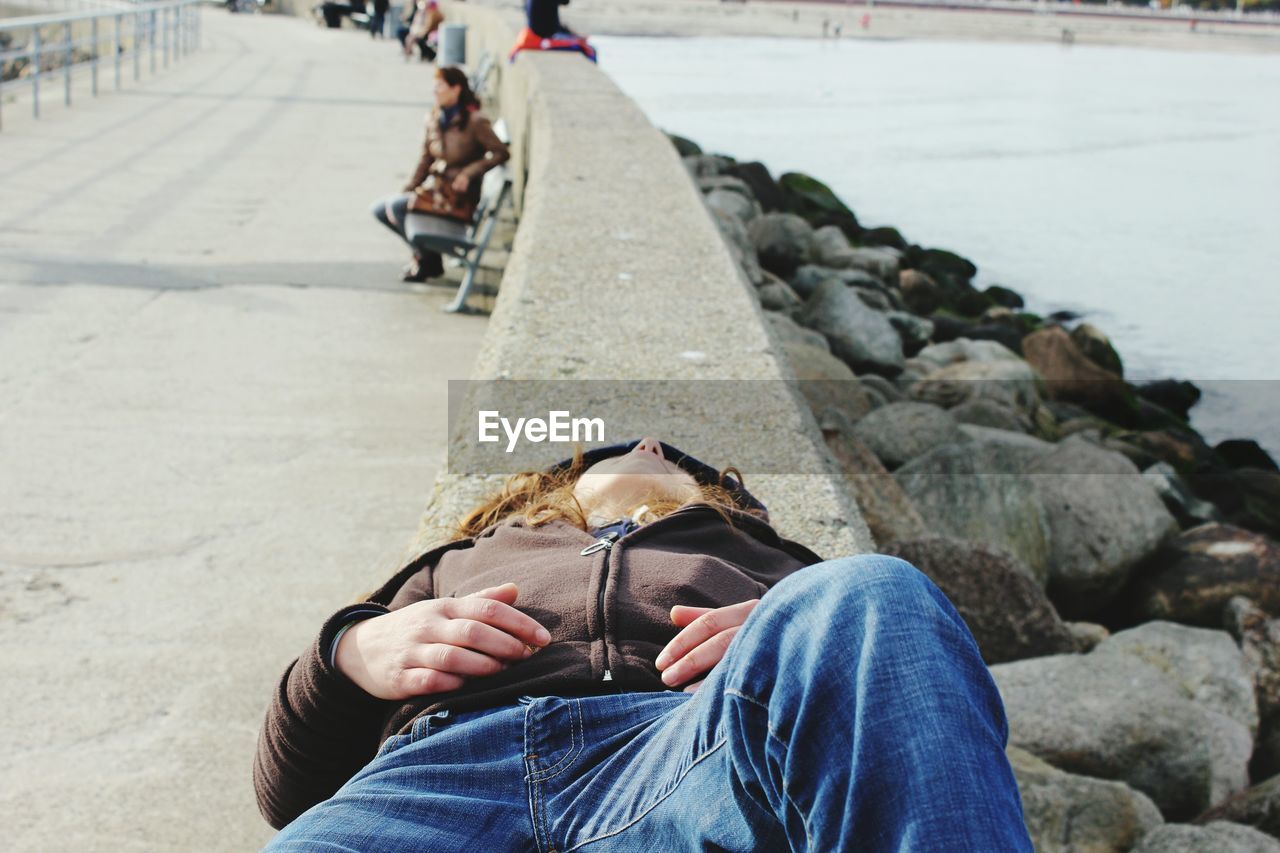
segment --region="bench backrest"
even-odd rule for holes
[[[505,165],[493,168],[484,174],[482,181],[481,197],[472,224],[469,229],[469,236],[475,243],[475,238],[484,224],[487,218],[496,214],[510,189],[511,182],[509,173]]]
[[[483,94],[484,88],[493,69],[494,65],[492,54],[484,52],[478,62],[475,71],[470,75],[468,83],[473,93],[479,96]]]

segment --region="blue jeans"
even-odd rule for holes
[[[271,842],[270,850],[485,851],[771,851],[1031,851],[1018,791],[1004,751],[1008,730],[1000,698],[967,628],[946,598],[925,576],[901,560],[878,555],[823,562],[790,576],[766,594],[697,693],[635,693],[581,698],[525,697],[511,707],[419,717],[409,733],[387,739],[376,758],[332,797],[296,819]]]

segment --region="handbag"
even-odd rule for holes
[[[461,221],[469,224],[474,217],[477,205],[469,198],[468,194],[455,191],[451,182],[445,176],[443,169],[435,169],[437,164],[444,165],[442,160],[437,160],[426,180],[414,190],[407,209],[411,212],[427,214]]]

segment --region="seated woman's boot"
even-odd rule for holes
[[[419,283],[442,276],[444,272],[442,257],[437,253],[433,252],[427,252],[419,255],[415,255],[413,261],[405,267],[402,280],[406,282]]]

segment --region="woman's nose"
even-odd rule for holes
[[[632,452],[637,453],[651,453],[657,456],[661,459],[665,459],[659,440],[652,437],[646,436],[640,440]]]

